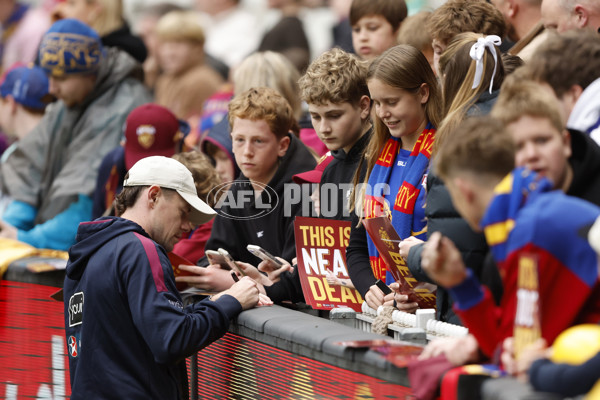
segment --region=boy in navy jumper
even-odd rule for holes
[[[526,254],[538,259],[541,336],[550,344],[562,330],[576,323],[597,320],[595,300],[591,295],[598,281],[597,256],[586,240],[577,235],[578,230],[591,224],[600,214],[600,209],[592,204],[553,190],[550,181],[528,170],[520,168],[514,169],[515,144],[500,122],[488,117],[469,119],[460,124],[461,139],[445,145],[438,154],[436,170],[447,185],[455,207],[473,228],[484,232],[503,281],[504,293],[500,306],[496,307],[489,291],[481,285],[462,261],[452,242],[435,233],[427,243],[423,255],[423,267],[434,281],[448,289],[455,300],[455,311],[477,340],[480,350],[490,358],[504,339],[512,334],[516,311],[517,288],[516,279],[520,257]]]

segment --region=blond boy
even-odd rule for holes
[[[219,73],[205,63],[204,45],[205,39],[204,32],[195,13],[183,11],[172,11],[161,18],[156,27],[158,59],[159,67],[163,71],[156,82],[155,97],[157,103],[168,108],[179,118],[187,120],[191,126],[196,126],[196,118],[200,116],[204,102],[223,85],[223,80]]]
[[[535,82],[511,77],[503,86],[491,115],[503,122],[516,143],[515,162],[517,166],[524,166],[549,178],[556,189],[560,189],[570,195],[582,198],[600,206],[600,147],[587,135],[579,131],[566,129],[558,101],[552,90]]]

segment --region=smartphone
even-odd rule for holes
[[[261,247],[256,245],[248,244],[247,247],[248,251],[257,257],[265,261],[270,261],[276,265],[278,269],[279,268],[283,267],[284,265],[281,261],[277,259],[271,254],[265,250]]]
[[[246,275],[241,268],[239,268],[235,262],[235,261],[228,251],[222,248],[219,248],[218,251],[225,259],[230,268],[234,271],[239,272],[242,276]]]
[[[378,279],[375,284],[377,285],[384,294],[385,295],[392,293],[392,291],[384,282],[379,279]]]
[[[217,251],[213,250],[206,250],[205,253],[207,257],[210,264],[218,264],[220,265],[222,269],[229,270],[231,269],[226,259],[222,254]]]

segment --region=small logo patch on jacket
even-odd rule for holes
[[[77,292],[70,297],[68,311],[69,309],[69,327],[71,327],[82,324],[83,314],[84,292]]]
[[[77,357],[78,355],[78,345],[77,338],[74,336],[69,336],[68,339],[68,350],[71,357]]]

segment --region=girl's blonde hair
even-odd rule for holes
[[[370,64],[367,75],[367,81],[377,79],[389,86],[406,91],[415,95],[421,90],[423,83],[427,86],[429,93],[428,101],[424,106],[424,111],[426,118],[434,127],[438,126],[441,120],[441,111],[442,99],[435,76],[427,60],[421,51],[410,45],[398,45],[385,51]],[[360,183],[360,173],[364,161],[367,161],[367,169],[364,181],[365,185],[379,155],[391,135],[388,128],[378,116],[374,123],[374,134],[366,148],[353,179],[354,188]],[[350,198],[350,210],[354,209],[356,196],[354,193]],[[365,194],[360,194],[361,202]]]
[[[156,26],[156,34],[159,39],[165,41],[171,40],[176,41],[188,41],[196,43],[201,46],[203,46],[205,41],[205,34],[196,14],[190,11],[171,11],[160,18]]]
[[[98,4],[101,11],[90,23],[90,27],[94,29],[102,37],[120,28],[124,25],[123,7],[122,0],[86,0],[88,4]]]
[[[499,89],[504,79],[504,71],[501,54],[498,48],[494,47],[496,54],[497,62],[486,46],[483,57],[483,70],[480,82],[476,88],[472,88],[476,69],[476,61],[471,58],[470,53],[471,47],[485,35],[469,32],[458,34],[452,41],[441,56],[439,62],[440,72],[443,81],[444,117],[433,147],[435,152],[443,143],[447,132],[453,132],[453,127],[463,120],[469,108],[473,106],[482,93],[489,90],[493,75],[493,83],[492,90]]]
[[[235,70],[233,74],[234,90],[235,95],[245,92],[250,88],[261,87],[269,87],[278,91],[288,102],[292,108],[294,116],[298,121],[302,113],[301,100],[299,94],[299,89],[298,82],[300,78],[300,74],[296,67],[282,54],[270,51],[257,52],[245,58],[242,62]]]

